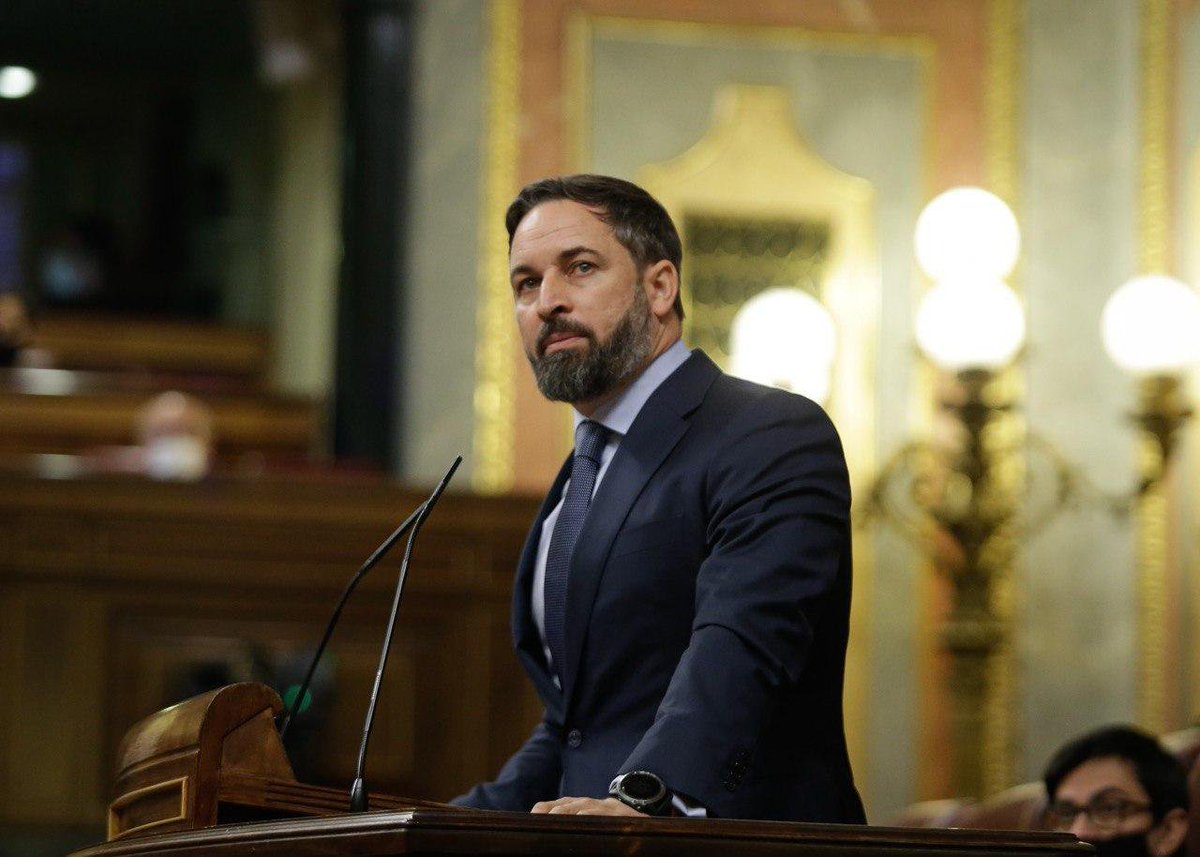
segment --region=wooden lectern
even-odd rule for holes
[[[725,820],[598,818],[467,811],[427,801],[373,795],[374,812],[348,814],[348,795],[343,791],[297,783],[273,722],[283,709],[277,693],[260,684],[237,684],[198,696],[142,720],[127,733],[119,748],[115,797],[109,808],[108,843],[76,852],[72,857],[232,857],[249,854],[258,857],[364,855],[558,855],[711,855],[717,857],[795,854],[846,857],[1079,857],[1093,851],[1069,834],[916,829]]]
[[[163,710],[137,723],[127,732],[118,749],[115,795],[108,812],[108,839],[112,841],[145,834],[209,828],[232,821],[335,814],[349,811],[348,791],[307,785],[297,782],[274,722],[284,709],[278,693],[263,684],[239,683],[205,693]],[[428,807],[449,809],[445,804],[380,795],[372,797],[372,806],[381,809]]]

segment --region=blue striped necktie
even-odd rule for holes
[[[547,557],[544,582],[544,622],[546,639],[553,661],[553,669],[561,678],[565,641],[565,620],[568,576],[571,558],[576,542],[583,527],[595,484],[608,431],[605,427],[591,420],[584,420],[576,428],[576,440],[569,485],[554,528]]]

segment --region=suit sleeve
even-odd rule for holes
[[[474,786],[468,793],[452,799],[451,804],[468,808],[528,812],[536,802],[558,798],[562,772],[561,742],[556,736],[554,728],[545,720],[534,729],[530,737],[504,765],[495,780]]]
[[[706,473],[708,555],[697,572],[694,617],[690,641],[674,673],[654,721],[620,770],[648,769],[719,817],[744,814],[737,788],[738,770],[752,754],[786,687],[795,687],[807,666],[817,629],[826,610],[848,612],[849,482],[840,442],[829,418],[815,405],[792,396],[765,396],[731,423]],[[844,629],[845,616],[831,623]]]

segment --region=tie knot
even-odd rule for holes
[[[586,458],[598,464],[605,444],[608,431],[603,425],[591,420],[584,420],[576,427],[575,438],[575,455]]]

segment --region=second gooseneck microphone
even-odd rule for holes
[[[402,535],[407,532],[427,505],[427,500],[408,516],[368,558],[349,582],[343,592],[327,625],[323,636],[311,660],[297,693],[291,703],[280,727],[280,738],[285,738],[289,728],[306,695],[319,662],[339,621],[343,609],[350,597],[366,574],[387,554]]]
[[[460,464],[463,457],[458,456],[427,501],[418,510],[407,542],[382,648],[380,660],[366,715],[355,775],[350,794],[351,812],[363,812],[369,808],[369,798],[364,778],[367,750],[372,730],[383,677],[395,631],[396,622],[416,537]]]

